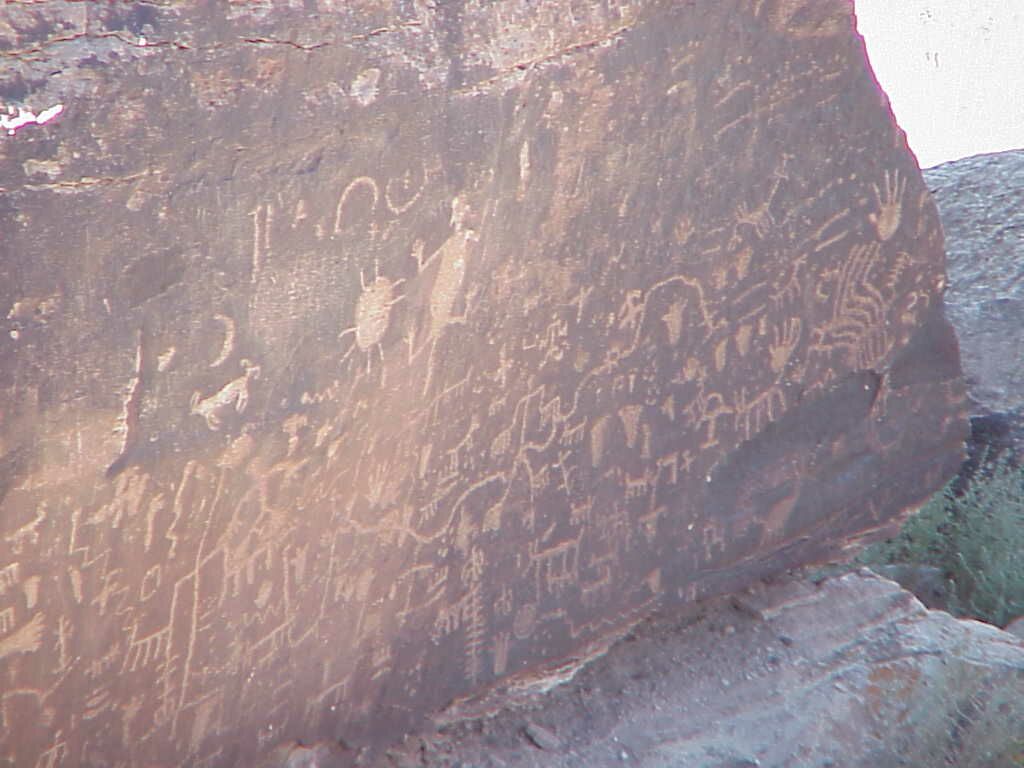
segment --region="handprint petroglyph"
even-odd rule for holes
[[[905,192],[907,182],[905,177],[901,178],[899,170],[894,171],[891,175],[888,169],[885,173],[884,189],[880,190],[876,184],[872,185],[879,211],[869,214],[869,219],[874,226],[880,239],[884,242],[892,238],[900,225],[902,210],[902,198]]]
[[[773,372],[777,374],[781,373],[790,359],[799,342],[802,326],[802,320],[798,317],[787,319],[781,330],[777,327],[773,328],[772,335],[772,342],[769,346],[770,364]]]

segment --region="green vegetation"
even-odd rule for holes
[[[858,557],[858,562],[868,565],[909,564],[939,567],[951,583],[950,613],[962,617],[976,618],[1001,627],[1024,613],[1024,467],[1017,467],[1006,454],[993,460],[984,460],[962,491],[954,480],[923,506],[919,513],[910,519],[897,537],[870,547]]]

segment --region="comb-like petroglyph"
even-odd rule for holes
[[[942,239],[934,207],[869,72],[846,0],[471,2],[160,5],[45,3],[1,10],[0,97],[15,106],[63,105],[1,138],[0,276],[0,766],[247,765],[280,741],[336,739],[377,750],[448,702],[584,652],[651,612],[740,587],[788,566],[829,557],[918,504],[958,466],[965,429],[956,342],[941,315]]]

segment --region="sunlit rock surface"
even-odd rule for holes
[[[793,564],[827,558],[925,499],[959,464],[966,422],[956,342],[941,313],[942,241],[934,205],[870,72],[846,1],[308,3],[20,4],[0,9],[0,96],[8,108],[0,150],[0,665],[0,759],[13,766],[246,765],[280,741],[344,738],[354,748],[384,746],[440,706],[503,678],[593,647],[652,611],[738,588]]]

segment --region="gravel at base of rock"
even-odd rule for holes
[[[986,768],[1020,766],[1024,751],[1024,641],[980,622],[957,620],[944,612],[930,611],[897,584],[864,569],[813,585],[809,582],[769,584],[748,600],[767,620],[723,598],[685,617],[651,619],[567,684],[543,695],[441,728],[430,736],[407,739],[405,749],[392,752],[379,766],[640,766],[644,768],[762,766],[955,766]],[[540,750],[526,722],[558,739]]]

